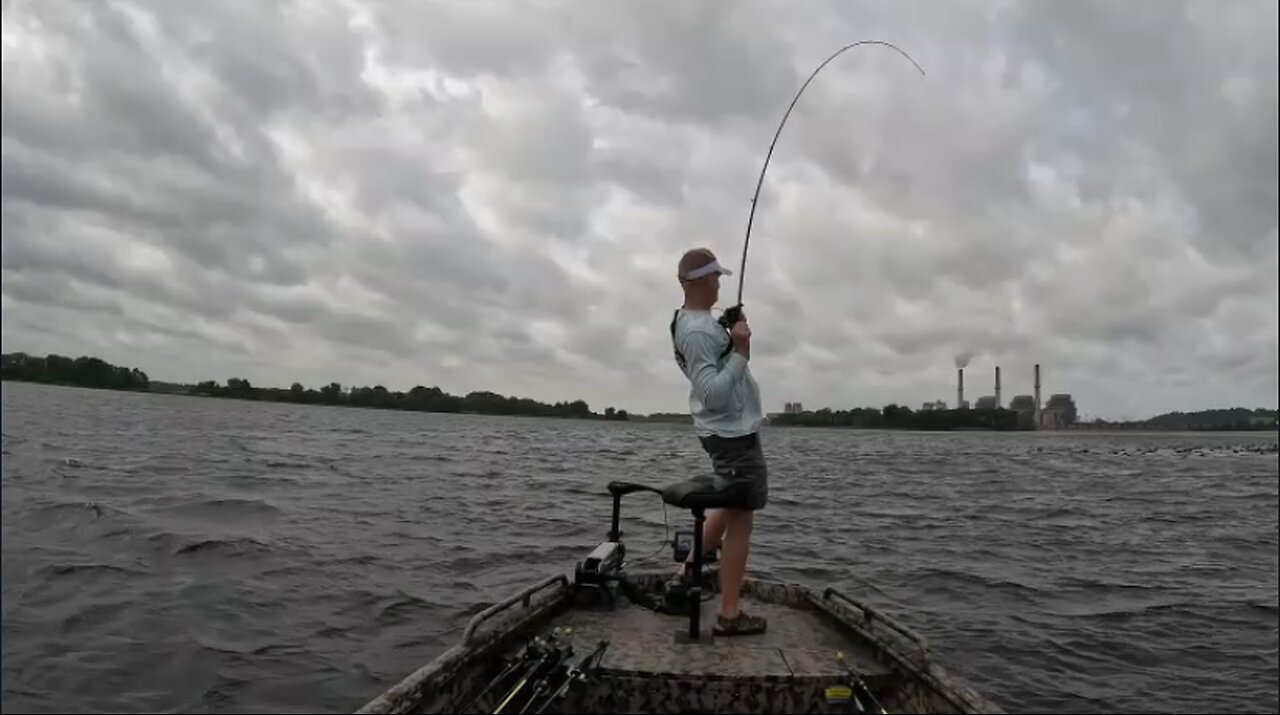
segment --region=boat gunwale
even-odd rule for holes
[[[747,577],[744,582],[744,592],[770,600],[779,600],[772,594],[792,592],[803,596],[803,603],[792,603],[793,607],[812,607],[820,611],[889,658],[903,671],[902,677],[918,678],[922,684],[962,712],[981,713],[1004,713],[1002,709],[992,700],[956,678],[936,657],[928,641],[878,607],[870,606],[832,586],[821,588],[799,582]]]
[[[903,626],[887,620],[884,614],[874,609],[866,609],[859,603],[842,594],[845,604],[829,598],[831,588],[820,594],[812,587],[800,585],[813,605],[853,631],[910,673],[910,677],[920,678],[933,692],[944,698],[962,712],[973,713],[1004,713],[1002,709],[991,700],[963,682],[958,681],[953,674],[938,662],[931,650],[921,639],[916,641],[920,647],[914,656],[906,653],[895,643],[869,627],[877,621],[884,622],[895,631],[914,640],[920,638]],[[863,614],[861,619],[853,612],[855,608]]]
[[[424,700],[424,689],[434,681],[443,681],[462,672],[484,658],[517,634],[553,617],[570,603],[573,591],[565,576],[557,575],[538,582],[490,606],[470,619],[458,642],[366,703],[354,713],[361,715],[410,712],[419,708]],[[561,588],[535,601],[534,594],[553,583],[561,584]],[[493,621],[494,627],[480,635],[476,635],[477,628],[486,621]],[[505,612],[518,601],[523,601],[523,610]],[[404,704],[411,704],[411,709],[404,708]]]

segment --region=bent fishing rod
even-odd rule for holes
[[[877,40],[863,40],[846,45],[832,54],[813,71],[799,89],[785,113],[776,131],[765,158],[752,199],[738,278],[737,300],[734,306],[726,309],[720,321],[726,328],[730,327],[741,319],[742,300],[746,260],[755,210],[757,205],[759,195],[770,160],[779,137],[785,124],[801,95],[821,70],[838,56],[850,49],[864,45],[879,45],[887,47],[899,53],[912,63],[922,76],[926,76],[920,65],[903,50],[888,42]]]

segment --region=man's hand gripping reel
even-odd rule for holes
[[[731,330],[734,324],[742,320],[742,303],[734,306],[727,308],[717,321],[727,330]]]

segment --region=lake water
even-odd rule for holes
[[[119,393],[3,383],[3,711],[8,712],[350,712],[454,643],[470,613],[535,576],[566,571],[606,535],[609,510],[603,484],[616,478],[662,484],[707,468],[687,426],[402,413]],[[771,468],[771,505],[758,519],[751,568],[760,575],[840,586],[881,605],[929,639],[945,665],[1012,712],[1277,712],[1277,434],[912,433],[773,428],[764,437]],[[653,554],[665,535],[661,502],[653,496],[624,503],[626,537],[634,554]],[[687,526],[689,515],[670,510],[671,525]]]

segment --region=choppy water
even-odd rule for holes
[[[477,606],[532,577],[571,568],[607,531],[608,501],[598,495],[611,477],[665,482],[705,468],[697,444],[682,426],[414,414],[127,394],[5,383],[3,389],[3,711],[349,712],[447,647]],[[1275,712],[1277,708],[1277,435],[927,434],[775,429],[766,434],[774,501],[759,518],[751,567],[764,575],[836,584],[879,601],[930,639],[948,666],[1013,712]],[[626,528],[634,553],[651,553],[663,537],[663,513],[657,498],[631,504]]]

